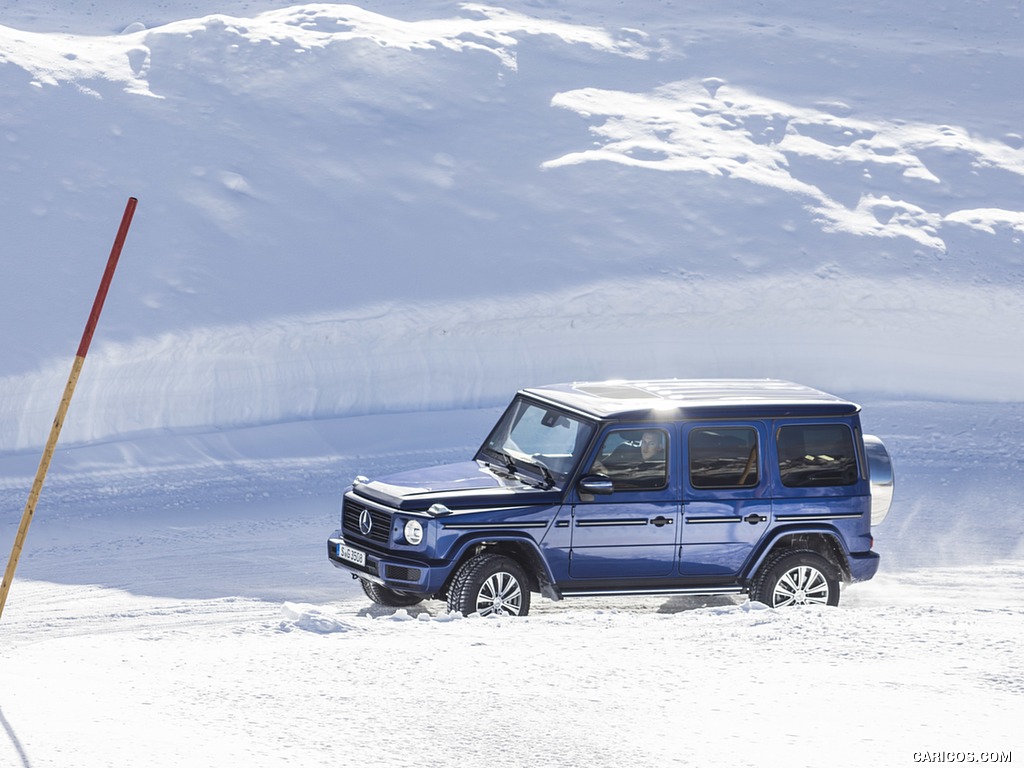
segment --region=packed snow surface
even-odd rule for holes
[[[1024,26],[1019,2],[692,2],[366,0],[356,5],[259,0],[170,0],[158,3],[0,0],[0,255],[0,547],[6,557],[126,198],[141,201],[0,624],[0,765],[14,768],[354,764],[370,766],[913,765],[951,754],[1000,763],[1020,749],[1024,465],[1024,290]],[[461,459],[471,454],[516,388],[560,380],[671,377],[780,377],[816,386],[862,403],[865,430],[884,439],[897,465],[896,500],[875,537],[883,568],[873,581],[847,588],[837,610],[773,611],[742,599],[538,599],[525,620],[460,618],[433,601],[400,611],[370,606],[357,584],[327,564],[324,546],[349,479]]]

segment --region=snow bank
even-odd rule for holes
[[[723,281],[693,274],[585,285],[570,291],[471,301],[381,304],[347,312],[285,318],[253,325],[201,328],[123,344],[101,343],[89,355],[63,435],[68,442],[82,442],[145,430],[209,427],[232,428],[285,421],[393,412],[485,407],[504,404],[520,386],[590,378],[740,376],[792,378],[834,391],[970,400],[1018,399],[1024,367],[1016,342],[1024,333],[1024,295],[994,286],[947,286],[911,279],[882,282],[847,276],[838,265],[817,275]],[[43,443],[67,374],[63,361],[53,361],[41,372],[0,379],[0,392],[8,406],[0,415],[0,450],[20,450]]]

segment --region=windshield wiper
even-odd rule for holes
[[[510,475],[514,475],[516,472],[516,465],[511,455],[500,450],[488,448],[488,452],[501,460],[501,466],[486,462],[491,466],[495,467],[497,469],[503,469]]]
[[[540,468],[544,478],[544,484],[543,489],[546,490],[554,487],[555,481],[552,474],[545,464],[538,462],[537,465]]]
[[[540,486],[543,490],[547,490],[551,488],[555,485],[555,481],[548,467],[540,461],[528,460],[522,460],[522,463],[531,468],[535,468],[542,475],[542,482]],[[522,472],[518,472],[522,476]]]
[[[485,463],[497,470],[503,471],[510,476],[517,476],[529,483],[533,480],[523,469],[532,470],[541,475],[540,487],[545,490],[552,488],[555,484],[554,478],[547,466],[540,462],[532,460],[524,456],[514,459],[511,454],[498,449],[488,448],[487,453],[501,460],[500,466],[490,462]]]

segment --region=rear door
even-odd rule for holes
[[[680,516],[678,472],[672,469],[678,464],[675,425],[668,424],[624,426],[607,429],[597,442],[598,449],[588,462],[588,474],[601,474],[611,479],[614,491],[606,495],[578,493],[572,511],[569,574],[572,579],[605,579],[662,577],[674,575]]]
[[[726,577],[738,574],[751,552],[768,530],[772,512],[770,485],[765,463],[768,426],[758,421],[686,423],[681,433],[684,450],[683,473],[682,544],[680,554],[679,573],[688,577]]]

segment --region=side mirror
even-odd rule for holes
[[[608,476],[600,474],[590,474],[582,477],[578,484],[578,488],[581,493],[593,495],[611,495],[614,491],[613,481]]]

